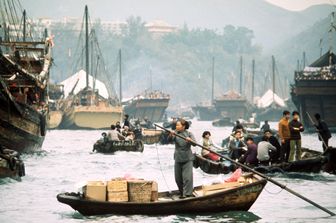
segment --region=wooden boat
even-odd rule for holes
[[[132,98],[132,99],[126,102],[125,101],[124,112],[127,114],[131,117],[135,118],[140,119],[148,118],[151,122],[158,122],[162,121],[166,110],[169,104],[170,98],[170,96],[160,91],[145,91],[145,92]]]
[[[152,129],[143,129],[142,132],[142,140],[144,144],[153,144],[160,143],[160,142],[163,132],[162,130]]]
[[[165,192],[160,192],[158,196],[158,201],[145,203],[135,202],[113,202],[88,200],[79,194],[69,193],[62,193],[57,195],[58,201],[68,205],[79,212],[83,215],[105,215],[109,214],[128,215],[134,215],[138,214],[145,215],[159,215],[182,214],[190,214],[211,213],[233,211],[248,211],[253,204],[257,199],[267,182],[265,179],[255,175],[250,174],[244,177],[247,180],[243,183],[239,184],[226,183],[220,185],[213,185],[206,187],[199,186],[194,188],[194,197],[179,199],[179,191]]]
[[[62,121],[63,117],[63,112],[59,110],[54,110],[56,111],[49,111],[47,123],[48,123],[48,129],[54,129],[58,128]]]
[[[25,169],[23,161],[20,158],[19,153],[13,150],[8,149],[4,149],[0,155],[0,178],[10,177],[11,178],[18,180],[23,176],[25,175]]]
[[[98,140],[94,145],[93,147],[93,151],[96,151],[100,153],[113,153],[117,151],[137,152],[143,152],[144,148],[143,142],[140,140],[126,141],[128,140],[119,141],[103,140]]]
[[[336,148],[330,148],[329,152],[324,155],[320,152],[304,148],[302,150],[302,159],[297,161],[274,164],[267,166],[261,165],[254,168],[256,170],[265,174],[269,173],[282,172],[280,173],[289,172],[312,173],[317,173],[322,171],[334,174],[336,173]],[[214,161],[204,158],[199,155],[195,155],[194,167],[196,168],[200,167],[203,171],[209,174],[227,173],[228,171],[232,171],[236,169],[234,166],[225,165],[219,162]]]
[[[24,11],[22,20],[14,15],[7,15],[7,13],[13,12],[11,6],[0,0],[0,7],[5,13],[0,32],[5,34],[5,39],[0,38],[0,144],[7,148],[21,152],[31,151],[41,147],[46,133],[46,119],[48,112],[48,102],[47,97],[48,93],[49,72],[52,60],[51,56],[52,40],[46,37],[43,41],[36,41],[25,34],[31,31],[26,24],[26,12]],[[24,23],[22,32],[21,28],[20,21]],[[8,21],[5,20],[8,16]]]
[[[231,120],[232,119],[228,117],[224,117],[224,118],[214,120],[212,123],[212,125],[218,127],[229,126],[233,126],[233,124]]]
[[[211,174],[227,174],[232,171],[234,167],[232,165],[228,165],[224,164],[226,163],[213,161],[202,156],[198,154],[195,154],[195,155],[193,163],[194,168],[199,168],[206,173]]]
[[[59,127],[63,119],[63,115],[64,113],[61,109],[62,99],[63,101],[64,95],[64,86],[62,85],[50,84],[49,87],[49,93],[48,91],[49,97],[49,112],[47,121],[48,127],[48,129],[55,129]]]
[[[122,108],[120,102],[117,98],[113,89],[113,84],[110,83],[110,79],[107,75],[106,67],[104,63],[103,57],[99,47],[96,35],[94,30],[89,30],[89,22],[88,7],[85,6],[84,18],[83,25],[86,29],[79,35],[80,43],[84,42],[82,51],[86,54],[79,53],[80,57],[85,55],[85,68],[83,71],[82,67],[76,67],[79,71],[61,83],[64,87],[65,94],[67,97],[63,104],[64,115],[61,127],[67,129],[108,129],[114,123],[121,120],[122,114]],[[82,36],[86,38],[81,39]],[[91,45],[89,46],[89,41]]]

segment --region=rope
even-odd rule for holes
[[[267,189],[265,186],[264,190],[270,194],[272,194],[276,195],[281,193],[284,189],[284,188],[280,187],[282,188],[277,192],[272,192],[268,190]],[[286,186],[285,189],[287,187],[287,184]]]
[[[169,187],[164,174],[163,172],[161,163],[159,155],[157,143],[155,143],[155,147],[157,152],[157,156],[159,163],[160,170],[166,186],[168,189],[169,194],[171,194],[171,189]]]

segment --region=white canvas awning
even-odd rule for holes
[[[262,108],[266,108],[274,104],[279,107],[284,107],[286,106],[285,101],[276,94],[274,92],[274,100],[273,97],[273,91],[269,89],[262,97],[258,99],[257,103],[257,107]]]
[[[83,70],[81,70],[76,73],[70,77],[60,83],[60,84],[64,85],[64,93],[65,97],[67,97],[75,85],[78,79],[80,79],[79,80],[75,88],[73,93],[76,94],[80,91],[86,87],[86,72]],[[99,95],[107,99],[109,96],[108,91],[104,83],[96,79],[95,87],[98,91]],[[89,87],[93,88],[93,78],[90,74],[89,77]]]

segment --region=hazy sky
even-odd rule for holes
[[[332,4],[336,5],[336,0],[265,0],[267,1],[279,6],[280,6],[289,10],[302,10],[310,6],[318,4],[326,4],[324,3]]]

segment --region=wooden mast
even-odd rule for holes
[[[252,100],[251,100],[253,104],[254,94],[254,85],[255,71],[255,61],[253,58],[252,63],[252,93],[251,91],[252,95],[251,96]]]
[[[214,72],[215,63],[215,59],[216,58],[212,57],[212,83],[211,87],[212,85],[211,100],[212,105],[214,102],[214,76],[215,70]]]
[[[24,10],[23,13],[23,42],[27,41],[26,40],[26,10]]]
[[[122,61],[122,58],[121,49],[119,49],[119,89],[120,103],[122,103],[122,65],[121,67],[122,63],[121,65]]]
[[[242,89],[243,75],[243,58],[244,57],[240,56],[240,81],[239,92],[242,97]]]
[[[86,80],[86,88],[90,87],[89,86],[89,73],[88,75],[89,69],[89,38],[88,15],[88,8],[86,4],[85,9],[85,62]]]
[[[273,101],[274,103],[275,93],[275,60],[273,54],[272,56],[272,83],[273,97]]]

